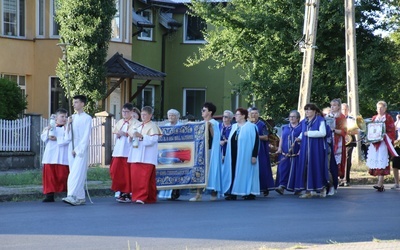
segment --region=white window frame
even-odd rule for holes
[[[36,36],[39,37],[44,37],[45,35],[45,17],[46,1],[44,0],[36,0]],[[40,7],[42,4],[42,9],[40,9]],[[42,30],[42,33],[40,33],[40,30]],[[39,17],[42,15],[42,18]]]
[[[55,18],[56,12],[55,7],[56,9],[56,1],[58,0],[50,0],[50,13],[49,17],[50,19],[49,24],[50,22],[50,31],[49,33],[51,38],[58,38],[60,37],[59,32],[59,28],[57,31],[58,34],[56,34],[55,35],[54,30],[56,27],[56,26],[60,27],[59,26],[56,22]]]
[[[16,8],[15,29],[16,34],[14,35],[9,31],[6,35],[5,30],[5,20],[4,22],[5,15],[4,17],[5,9],[5,4],[4,0],[2,0],[1,3],[1,27],[2,33],[4,36],[11,37],[15,37],[24,38],[26,34],[26,0],[15,0]],[[23,10],[24,12],[22,17],[22,15],[20,5],[21,5],[21,1],[23,2]],[[21,22],[20,18],[23,18],[23,21]],[[23,22],[23,25],[20,24]],[[9,21],[9,23],[13,24]],[[12,1],[14,1],[13,0],[9,0]]]
[[[183,112],[183,116],[186,116],[187,112],[186,108],[187,100],[187,91],[203,91],[204,93],[204,97],[206,101],[207,99],[206,95],[207,93],[205,88],[184,88],[183,91],[183,106],[182,110]],[[200,110],[202,107],[199,108],[199,109]],[[193,113],[192,115],[194,115]]]
[[[184,26],[183,33],[183,43],[200,44],[204,44],[205,42],[205,40],[204,39],[200,40],[188,40],[187,37],[188,21],[188,17],[191,15],[187,13],[185,13],[184,17],[184,21],[183,28]],[[199,18],[198,16],[197,18]],[[207,26],[206,27],[207,29]]]
[[[138,34],[137,38],[138,40],[151,41],[153,40],[153,28],[143,28],[143,31],[140,33]],[[151,22],[149,23],[153,23],[153,13],[151,9],[147,9],[147,10],[142,11],[138,14],[149,21]],[[148,31],[146,32],[150,35],[148,36],[144,36],[145,32],[143,32],[144,31]],[[143,14],[148,14],[148,16]]]
[[[150,89],[151,93],[151,107],[154,107],[155,99],[155,87],[153,86],[146,86],[141,92],[141,100],[140,107],[144,108],[142,107],[146,106],[144,104],[144,94],[146,90],[149,91]],[[137,88],[140,88],[141,86],[142,85],[138,85]]]
[[[240,96],[238,92],[234,90],[232,90],[231,95],[231,106],[232,110],[236,110],[239,106],[239,101]]]
[[[114,0],[117,11],[112,20],[112,26],[111,41],[122,41],[122,33],[123,35],[122,28],[122,13],[124,13],[122,2],[121,0]],[[117,29],[117,32],[114,32],[115,29]]]
[[[48,97],[49,102],[48,105],[48,110],[49,118],[52,113],[51,114],[52,102],[52,80],[54,79],[56,80],[57,78],[60,83],[60,88],[61,88],[63,92],[64,92],[66,92],[62,89],[60,80],[58,76],[50,76],[49,79],[49,83],[48,83],[49,88]],[[65,100],[66,102],[65,106],[61,107],[69,110],[69,101],[67,97],[66,98],[66,93],[64,93]],[[53,111],[55,112],[58,108],[57,108]],[[67,114],[70,115],[72,114]]]

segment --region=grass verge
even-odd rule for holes
[[[42,185],[42,170],[30,170],[15,172],[6,173],[0,174],[0,186],[9,186],[32,185]],[[98,166],[89,167],[87,177],[88,181],[110,181],[110,176],[108,168],[102,168]]]

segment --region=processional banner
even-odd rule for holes
[[[158,140],[158,164],[156,168],[156,182],[158,190],[193,188],[201,188],[206,186],[208,177],[208,165],[207,160],[208,149],[208,133],[205,133],[206,129],[205,122],[199,123],[189,123],[184,125],[170,126],[160,126],[163,133],[162,137]]]

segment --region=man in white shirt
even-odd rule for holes
[[[88,150],[92,124],[92,117],[83,111],[87,101],[86,96],[82,95],[73,96],[73,106],[76,113],[68,121],[67,129],[69,138],[73,139],[69,145],[68,154],[70,172],[67,185],[68,192],[66,197],[62,199],[64,202],[74,206],[85,204],[85,193],[84,186],[87,175],[89,152]]]

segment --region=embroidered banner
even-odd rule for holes
[[[208,167],[206,159],[207,159],[207,155],[208,142],[206,138],[208,133],[205,133],[205,123],[201,122],[202,123],[191,123],[183,125],[171,126],[160,126],[163,133],[163,135],[158,142],[158,164],[156,168],[156,182],[158,190],[192,188],[200,188],[206,186]]]

